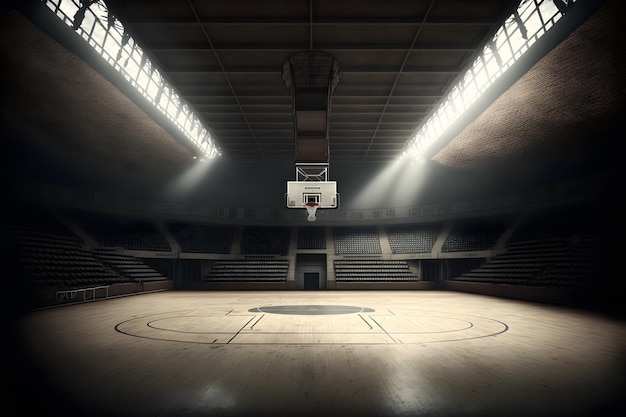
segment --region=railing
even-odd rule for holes
[[[381,210],[346,209],[330,210],[324,214],[323,220],[318,216],[317,223],[324,226],[339,225],[366,225],[405,222],[414,224],[454,219],[460,216],[515,212],[530,209],[547,208],[574,203],[596,201],[606,178],[601,175],[585,179],[581,179],[522,192],[509,194],[497,197],[474,200],[396,208],[379,213]],[[250,209],[255,213],[252,218],[244,216],[244,209],[232,207],[215,207],[202,204],[192,205],[182,202],[173,202],[153,200],[142,200],[111,193],[88,191],[76,188],[43,183],[29,183],[29,198],[36,202],[41,202],[55,206],[93,209],[112,214],[126,214],[131,213],[158,216],[167,216],[182,221],[195,222],[199,221],[231,226],[237,225],[256,226],[275,225],[278,220],[281,225],[302,225],[301,213],[297,213],[293,210],[264,208]]]
[[[95,287],[84,288],[76,289],[64,290],[60,290],[55,293],[55,297],[56,301],[60,302],[65,301],[72,301],[76,302],[81,301],[96,300],[96,291],[103,289],[106,291],[106,296],[103,298],[109,298],[109,286],[97,286]],[[79,294],[82,294],[82,300],[76,300],[76,296]],[[88,298],[87,293],[91,293],[91,298]]]

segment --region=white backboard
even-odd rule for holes
[[[338,208],[339,202],[339,196],[337,192],[337,185],[335,181],[287,181],[287,187],[286,202],[287,208],[294,208],[305,209],[305,203],[314,202],[320,205],[319,208],[330,209]]]

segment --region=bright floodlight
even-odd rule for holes
[[[44,0],[45,5],[62,21],[74,30],[139,92],[159,111],[174,124],[181,134],[191,141],[205,158],[210,159],[221,155],[218,147],[209,131],[204,125],[199,116],[193,112],[192,108],[173,87],[169,85],[151,58],[137,43],[109,8],[104,0]]]
[[[524,1],[520,2],[518,7],[486,44],[482,52],[474,61],[465,74],[461,76],[442,102],[421,126],[414,132],[403,151],[403,155],[418,160],[423,159],[428,150],[461,115],[499,78],[541,37],[559,20],[564,16],[574,3],[582,0],[569,0],[566,4],[562,0],[544,1]]]

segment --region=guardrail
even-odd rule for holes
[[[56,301],[60,302],[65,301],[72,301],[74,302],[81,301],[96,300],[96,291],[99,290],[104,289],[106,293],[105,297],[99,297],[102,298],[109,298],[109,286],[95,286],[97,287],[82,288],[78,289],[62,290],[56,292],[55,295]],[[77,300],[76,297],[78,294],[82,294],[82,300]],[[88,293],[91,293],[91,298],[88,298]]]

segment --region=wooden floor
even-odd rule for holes
[[[454,292],[432,291],[362,291],[192,292],[166,291],[35,311],[16,322],[16,347],[7,354],[11,389],[3,404],[16,409],[13,415],[79,416],[330,416],[580,416],[625,415],[622,398],[626,390],[626,324],[622,321],[571,308]],[[26,400],[16,398],[20,391]],[[608,407],[622,407],[615,412]]]

